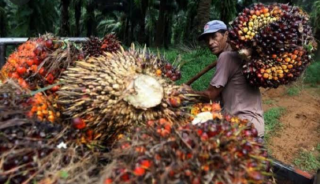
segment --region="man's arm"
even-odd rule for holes
[[[214,101],[218,98],[220,94],[223,89],[223,87],[217,88],[213,86],[210,85],[207,90],[201,91],[195,91],[190,88],[191,89],[190,92],[201,96],[203,98],[207,100]]]

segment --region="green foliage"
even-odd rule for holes
[[[271,99],[263,101],[263,103],[268,105],[276,103],[273,101],[275,100],[269,100]]]
[[[294,96],[299,95],[300,91],[300,89],[296,87],[291,87],[287,89],[286,93],[290,96]]]
[[[268,140],[268,139],[277,129],[281,127],[281,125],[279,121],[280,116],[282,115],[285,110],[285,108],[281,107],[275,107],[268,110],[264,113],[265,129],[265,139]]]
[[[294,160],[294,164],[301,169],[307,171],[314,171],[320,168],[320,156],[316,156],[316,153],[306,151],[302,151],[299,156],[299,157]]]
[[[315,85],[319,83],[320,83],[320,61],[316,61],[312,63],[307,67],[307,68],[305,72],[305,75],[304,82],[309,83]]]
[[[21,37],[26,36],[38,36],[38,34],[44,34],[48,32],[56,33],[57,29],[59,26],[59,19],[58,8],[57,4],[59,4],[59,0],[33,0],[22,6],[18,6],[12,3],[8,0],[5,0],[7,6],[5,8],[7,16],[8,22],[8,26],[10,31],[7,36]]]

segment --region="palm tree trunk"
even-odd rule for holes
[[[68,9],[70,4],[70,0],[61,0],[62,5],[61,8],[61,15],[60,36],[68,36],[70,32],[69,29],[69,18]]]
[[[6,16],[4,9],[0,8],[0,37],[5,37],[6,35],[6,22],[5,17],[6,19],[5,14]]]
[[[167,0],[160,0],[160,7],[159,16],[157,24],[155,44],[156,47],[160,47],[163,46],[164,42],[165,25],[165,20],[166,8]]]
[[[171,44],[171,40],[172,28],[170,25],[172,24],[172,14],[169,14],[169,12],[166,16],[165,27],[164,42],[164,46],[167,50],[168,49],[170,44]]]
[[[78,0],[75,4],[75,19],[76,29],[75,36],[78,37],[80,36],[80,24],[81,10],[82,0]]]
[[[147,42],[146,37],[147,33],[146,35],[145,26],[145,21],[147,9],[149,4],[148,0],[141,0],[141,19],[139,20],[140,32],[142,34],[139,34],[139,40],[138,38],[139,43],[143,44]]]
[[[88,11],[86,12],[88,17],[87,18],[86,26],[87,30],[87,37],[93,36],[94,34],[93,27],[94,29],[94,8],[93,1],[91,0],[89,0],[87,3],[86,10]]]
[[[210,17],[210,10],[211,4],[211,0],[200,0],[198,7],[197,18],[198,16],[198,27],[197,25],[198,30],[202,30],[205,24],[209,21]]]

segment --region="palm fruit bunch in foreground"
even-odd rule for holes
[[[280,85],[294,81],[299,77],[311,60],[311,53],[316,47],[314,38],[312,34],[312,29],[309,23],[309,16],[298,7],[275,3],[270,5],[265,5],[258,3],[249,8],[245,8],[233,22],[229,31],[230,43],[233,48],[239,51],[240,55],[244,56],[248,60],[243,66],[243,72],[250,84],[263,87],[272,87],[276,88]]]
[[[94,176],[93,168],[98,167],[97,160],[97,155],[89,150],[81,147],[76,144],[80,134],[77,130],[64,128],[60,125],[47,122],[37,122],[26,118],[21,114],[19,118],[15,117],[6,120],[0,119],[0,157],[1,161],[0,169],[1,173],[0,178],[0,183],[20,184],[23,183],[41,183],[41,181],[45,183],[86,183],[88,180],[90,175]]]
[[[85,57],[88,57],[93,56],[97,57],[104,54],[104,52],[116,52],[120,50],[120,40],[119,42],[114,34],[108,34],[102,39],[100,39],[96,37],[91,36],[86,43],[83,44],[83,52]]]
[[[252,134],[246,134],[254,128],[250,125],[240,127],[236,124],[232,124],[224,119],[215,119],[194,125],[190,124],[180,127],[164,119],[156,121],[149,121],[147,127],[138,127],[132,129],[130,134],[123,137],[117,144],[110,154],[113,162],[105,167],[104,176],[100,182],[105,184],[118,183],[187,183],[198,184],[202,183],[225,184],[229,183],[240,184],[253,183],[251,184],[268,183],[268,176],[270,176],[270,164],[266,157],[266,151],[263,147],[262,139]]]
[[[32,102],[30,102],[30,93],[23,89],[12,80],[8,81],[0,85],[0,158],[1,162],[0,167],[0,183],[20,184],[23,183],[61,183],[92,183],[87,180],[97,172],[92,170],[98,168],[98,158],[96,153],[92,151],[80,146],[81,131],[47,122],[38,122],[26,116],[32,107]]]
[[[66,42],[49,34],[40,36],[39,38],[32,38],[26,42],[20,45],[8,58],[6,63],[1,70],[1,79],[5,80],[8,78],[16,79],[22,88],[27,88],[32,90],[44,87],[53,84],[60,75],[60,73],[74,61],[78,59],[79,54],[79,50],[75,48],[74,44],[71,45],[69,42]],[[52,89],[52,93],[57,90],[58,86],[54,86]]]
[[[157,71],[162,65],[161,60],[151,54],[146,55],[146,50],[140,51],[133,47],[128,51],[121,50],[115,53],[110,53],[106,52],[106,56],[92,57],[77,62],[75,67],[70,67],[64,72],[60,82],[64,84],[57,93],[59,94],[58,104],[64,107],[63,113],[67,118],[72,119],[74,126],[85,131],[92,131],[94,137],[106,140],[111,141],[128,127],[137,124],[142,124],[148,120],[155,119],[162,117],[170,117],[173,119],[184,119],[185,117],[180,107],[193,99],[185,93],[169,79],[162,76],[157,75]],[[175,91],[180,93],[176,96],[171,95]]]
[[[55,110],[58,109],[56,104],[54,104],[55,99],[53,99],[58,97],[55,95],[46,96],[46,95],[40,92],[33,95],[29,90],[21,87],[18,83],[11,79],[9,79],[0,85],[0,105],[2,109],[0,113],[4,114],[4,109],[12,111],[16,111],[21,114],[21,110],[24,109],[24,114],[30,118],[34,117],[41,121],[46,121],[55,122],[60,116],[60,112]]]

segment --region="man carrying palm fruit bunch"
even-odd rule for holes
[[[264,134],[264,123],[261,96],[259,88],[251,85],[247,82],[242,72],[242,60],[237,52],[233,51],[228,42],[228,35],[227,26],[222,21],[214,20],[207,23],[204,27],[204,32],[199,36],[199,40],[204,40],[211,52],[218,57],[215,74],[214,75],[207,90],[201,91],[197,91],[193,90],[188,86],[185,87],[192,92],[199,95],[207,100],[214,101],[220,101],[223,108],[223,113],[237,116],[242,119],[246,119],[253,123],[255,127],[258,131],[258,135],[262,137]]]

